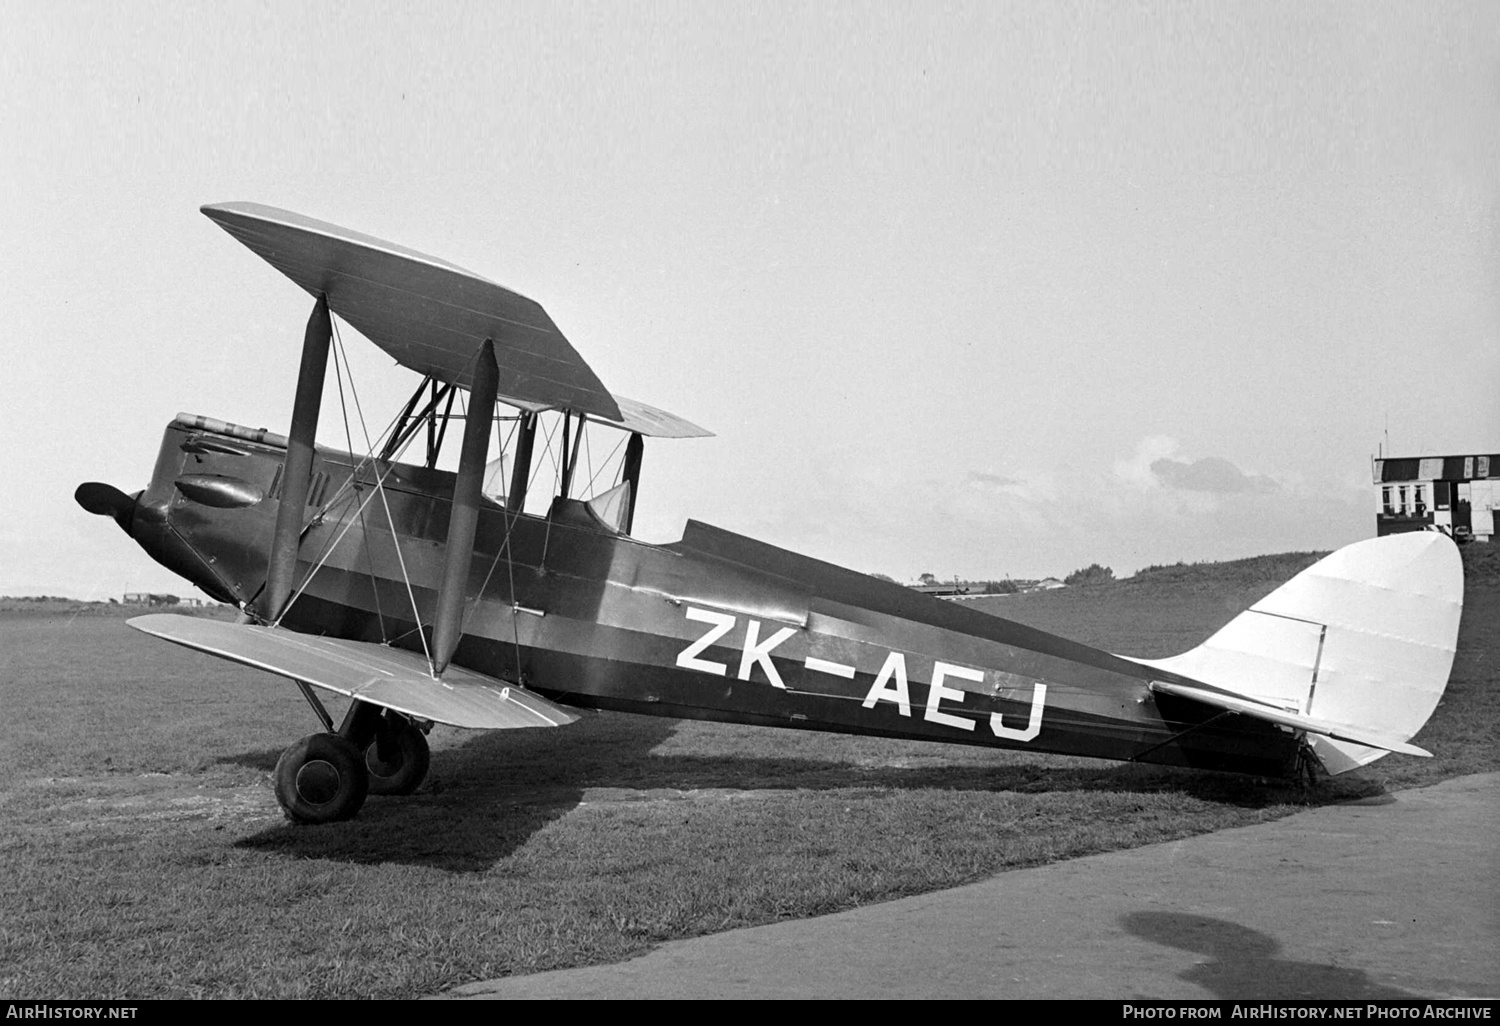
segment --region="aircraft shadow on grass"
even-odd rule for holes
[[[1343,801],[1381,793],[1379,783],[1340,778],[1336,793],[1306,792],[1284,781],[1256,781],[1239,775],[1206,773],[1143,765],[1059,765],[1062,759],[1039,755],[1033,762],[902,766],[823,755],[649,754],[677,731],[676,721],[609,715],[587,718],[568,732],[538,731],[477,734],[460,746],[435,752],[430,780],[414,798],[373,798],[359,821],[311,830],[282,823],[237,842],[239,846],[305,857],[338,859],[363,864],[401,862],[460,872],[483,872],[514,853],[538,831],[578,807],[588,790],[661,791],[724,790],[750,792],[851,789],[1013,792],[1026,794],[1179,792],[1214,804],[1259,809],[1289,802]],[[270,773],[279,753],[270,750],[245,753],[222,760]]]

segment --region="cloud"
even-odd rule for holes
[[[1248,475],[1224,457],[1211,456],[1193,460],[1181,455],[1177,441],[1169,436],[1155,435],[1143,438],[1137,443],[1131,456],[1113,462],[1113,476],[1116,483],[1128,485],[1146,493],[1159,493],[1164,489],[1177,493],[1196,493],[1205,502],[1209,496],[1237,494],[1266,494],[1282,490],[1277,481],[1264,475]]]
[[[1159,435],[1143,437],[1137,444],[1134,453],[1129,457],[1114,460],[1112,469],[1115,482],[1127,484],[1146,491],[1155,491],[1161,487],[1161,482],[1152,474],[1151,467],[1154,462],[1173,455],[1178,450],[1178,443],[1170,437]]]
[[[1374,530],[1369,486],[1331,488],[1326,480],[1300,478],[1294,468],[1276,468],[1274,478],[1244,471],[1222,457],[1195,458],[1169,436],[1157,435],[1120,443],[1120,450],[1082,452],[1066,463],[1044,465],[1016,456],[989,464],[895,462],[846,451],[821,451],[813,462],[818,472],[792,489],[762,485],[738,492],[702,496],[694,513],[711,523],[829,562],[907,579],[922,571],[978,578],[1059,576],[1097,561],[1123,576],[1144,564],[1242,557],[1262,553],[1335,547]],[[703,510],[704,499],[716,499],[720,507]]]
[[[1216,494],[1255,493],[1263,494],[1278,491],[1279,486],[1275,480],[1263,475],[1247,475],[1229,461],[1220,457],[1206,457],[1190,462],[1163,457],[1154,460],[1149,465],[1151,473],[1163,484],[1170,488]]]

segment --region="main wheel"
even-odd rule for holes
[[[369,776],[360,753],[351,742],[335,734],[321,733],[305,737],[287,749],[279,759],[275,771],[275,793],[288,817],[300,823],[320,824],[350,819],[360,810],[369,789]]]
[[[368,774],[370,793],[383,796],[410,795],[420,786],[428,772],[430,764],[430,751],[424,733],[403,716],[387,712],[377,730],[377,738],[365,748],[363,761]],[[383,739],[379,736],[383,733],[387,736]]]

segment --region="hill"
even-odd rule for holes
[[[1218,586],[1229,584],[1281,584],[1329,553],[1312,551],[1258,556],[1223,562],[1178,563],[1169,565],[1153,565],[1141,569],[1133,576],[1118,583],[1135,587],[1162,584],[1211,584]]]
[[[155,607],[142,604],[129,604],[116,601],[91,601],[59,596],[0,596],[0,617],[59,617],[96,616],[126,618],[154,612],[167,612],[221,619],[232,619],[236,611],[234,607],[217,603],[201,606],[184,605]]]
[[[1234,617],[1325,554],[1314,552],[1291,552],[1216,563],[1210,562],[1147,567],[1131,578],[1095,585],[975,599],[965,603],[970,607],[1121,654],[1152,659],[1173,655],[1196,646]],[[1468,592],[1500,590],[1500,546],[1475,544],[1461,546]]]

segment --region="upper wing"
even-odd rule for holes
[[[291,212],[254,203],[236,202],[202,207],[202,212],[312,295],[326,294],[329,307],[402,365],[442,381],[470,387],[474,355],[486,338],[494,342],[500,373],[498,393],[550,408],[565,408],[618,422],[622,409],[538,303],[450,263],[398,245]]]
[[[579,716],[521,687],[451,664],[440,679],[431,677],[426,660],[419,654],[378,644],[302,634],[284,629],[232,623],[171,614],[155,614],[130,619],[127,624],[152,636],[423,719],[460,727],[487,729],[559,726],[576,721]]]
[[[679,416],[641,402],[618,395],[613,395],[620,410],[620,417],[611,419],[597,419],[595,422],[652,437],[675,438],[709,437],[711,432]],[[557,407],[553,405],[530,402],[501,395],[498,400],[529,412],[543,412]]]

